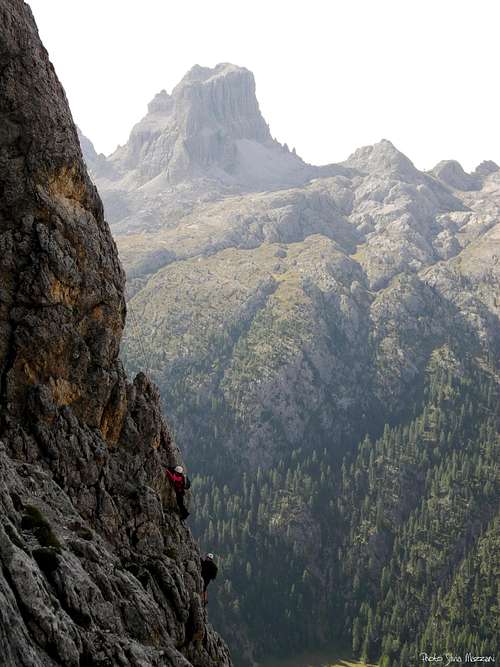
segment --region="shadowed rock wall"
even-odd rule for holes
[[[123,274],[96,189],[88,178],[65,95],[40,41],[29,7],[19,0],[0,0],[0,577],[0,664],[11,666],[86,665],[129,665],[222,666],[231,664],[225,645],[208,624],[200,599],[199,553],[188,529],[180,524],[173,494],[165,482],[164,467],[179,460],[160,412],[158,393],[142,373],[130,384],[117,357],[125,318]]]

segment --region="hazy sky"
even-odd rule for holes
[[[126,141],[131,128],[145,113],[147,104],[160,89],[170,90],[193,64],[212,66],[223,61],[245,66],[255,73],[260,106],[275,138],[294,147],[305,160],[318,164],[343,160],[358,147],[388,138],[421,168],[430,168],[441,159],[457,158],[469,171],[485,158],[500,162],[500,103],[498,34],[500,27],[500,1],[494,0],[30,0],[44,42],[66,91],[77,123],[100,151],[107,153]]]

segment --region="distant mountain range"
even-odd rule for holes
[[[470,175],[454,160],[442,161],[431,172],[421,172],[387,140],[358,150],[345,162],[319,167],[307,164],[273,138],[259,110],[252,73],[245,69],[223,63],[213,69],[194,67],[171,93],[160,92],[149,105],[147,115],[133,128],[128,143],[110,156],[97,155],[89,140],[80,137],[85,158],[100,192],[128,277],[130,315],[124,353],[131,372],[146,365],[160,388],[181,445],[195,469],[210,470],[218,484],[223,474],[233,480],[235,494],[242,494],[242,472],[252,475],[259,465],[290,462],[291,451],[302,451],[299,457],[325,450],[335,480],[344,455],[362,469],[359,445],[365,435],[380,437],[386,424],[401,428],[419,415],[430,390],[429,380],[444,368],[464,380],[483,374],[498,393],[500,336],[500,168],[492,162],[484,162]],[[221,622],[239,626],[240,656],[252,642],[252,620],[232,622],[221,609]],[[340,518],[346,527],[338,547],[349,551],[348,533],[355,537],[360,514],[350,517],[344,506]],[[319,537],[316,548],[302,556],[312,572],[320,572],[326,546]],[[350,612],[342,633],[354,632],[353,600],[337,602]],[[310,641],[320,641],[326,631],[318,621],[319,630],[308,629]],[[312,577],[307,590],[333,585]],[[271,529],[264,521],[256,531],[265,539]],[[364,629],[368,621],[366,606],[358,618]],[[418,492],[411,486],[412,506],[418,507]],[[226,544],[213,526],[210,539]],[[463,553],[450,567],[452,572],[468,555]],[[207,537],[209,519],[197,529]],[[238,580],[240,565],[233,564],[232,576]],[[378,558],[391,558],[388,544]],[[306,525],[322,523],[312,515]]]
[[[268,458],[274,449],[287,448],[307,440],[311,418],[316,421],[314,441],[366,431],[376,416],[384,419],[405,409],[409,393],[417,389],[432,347],[473,333],[484,350],[498,350],[500,215],[500,170],[490,161],[467,175],[455,161],[442,162],[430,173],[422,173],[388,141],[357,150],[345,163],[318,168],[310,166],[273,139],[259,111],[252,74],[245,69],[223,63],[212,69],[194,66],[169,96],[164,90],[149,104],[147,116],[133,128],[128,143],[109,157],[97,156],[89,141],[81,138],[85,156],[99,190],[128,276],[130,304],[137,333],[129,326],[126,348],[131,368],[147,363],[170,406],[182,442],[189,448],[195,426],[175,416],[188,403],[191,414],[201,408],[204,423],[208,406],[217,400],[230,414],[233,425],[217,444],[234,446],[243,430],[246,446],[237,445],[240,454]],[[241,421],[256,425],[249,433]]]

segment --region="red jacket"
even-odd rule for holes
[[[175,472],[176,471],[169,468],[166,469],[166,474],[169,479],[172,483],[176,492],[179,493],[184,493],[186,486],[185,478],[184,474]]]

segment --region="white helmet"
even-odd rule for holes
[[[179,465],[175,467],[175,472],[179,473],[180,474],[184,472],[183,466]]]
[[[207,559],[212,560],[214,560],[215,557],[213,553],[208,553],[207,555]]]

